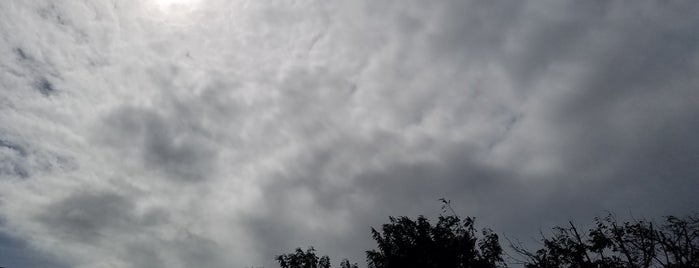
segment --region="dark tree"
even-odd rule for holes
[[[498,242],[498,236],[487,228],[482,231],[483,238],[478,240],[474,226],[474,220],[469,217],[462,219],[455,216],[440,216],[436,225],[430,224],[429,220],[422,216],[414,220],[407,217],[394,218],[390,217],[390,223],[383,225],[380,232],[372,228],[372,235],[377,244],[378,249],[367,251],[367,261],[370,268],[422,267],[427,268],[456,267],[495,267],[503,261],[501,257],[502,250]]]
[[[305,252],[301,248],[297,248],[294,253],[285,254],[277,256],[276,259],[279,263],[282,268],[330,268],[330,260],[328,256],[317,257],[316,251],[313,247],[309,247]]]
[[[544,247],[534,252],[529,251],[522,244],[513,245],[514,251],[525,257],[523,262],[527,268],[550,267],[630,267],[635,268],[658,267],[699,267],[699,218],[690,216],[682,219],[671,216],[665,218],[665,222],[660,226],[648,221],[638,220],[620,223],[611,215],[606,217],[595,219],[596,225],[583,237],[571,221],[570,227],[556,227],[552,237],[542,239]]]
[[[341,263],[340,264],[340,268],[358,268],[358,267],[357,263],[351,264],[348,259],[343,259]]]

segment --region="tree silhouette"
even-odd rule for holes
[[[605,217],[595,219],[595,225],[587,232],[582,234],[572,221],[566,226],[553,227],[553,235],[549,237],[542,235],[543,247],[535,251],[530,251],[521,243],[510,243],[515,252],[525,259],[518,262],[528,268],[644,268],[655,267],[678,268],[692,267],[699,268],[699,217],[693,216],[682,218],[667,215],[661,225],[656,224],[651,221],[639,220],[620,222],[611,214]],[[377,249],[366,251],[368,268],[402,268],[406,267],[439,268],[496,267],[505,265],[502,257],[503,251],[499,243],[498,235],[486,228],[477,234],[474,224],[474,219],[470,217],[461,218],[455,214],[448,200],[442,199],[443,205],[442,210],[443,214],[452,214],[447,216],[441,215],[433,226],[423,215],[414,220],[408,217],[389,217],[389,223],[383,224],[380,230],[371,229],[372,238],[377,242]],[[305,251],[298,247],[293,253],[280,255],[275,258],[282,268],[330,268],[330,259],[326,256],[318,257],[314,248],[310,247]],[[340,268],[359,268],[345,259],[340,264]]]
[[[348,259],[343,259],[341,263],[340,262],[340,267],[343,268],[358,268],[358,267],[357,263],[351,264]]]
[[[502,250],[498,242],[498,236],[489,229],[484,229],[482,233],[483,237],[479,242],[476,236],[473,218],[467,217],[462,220],[457,216],[440,216],[436,225],[432,225],[424,216],[420,216],[415,220],[405,217],[389,217],[390,223],[383,225],[381,232],[372,228],[372,235],[377,244],[378,249],[367,251],[367,260],[369,268],[418,267],[495,267],[502,262]]]
[[[313,247],[309,247],[305,252],[301,248],[297,248],[294,253],[285,254],[277,256],[276,259],[279,263],[282,268],[330,268],[330,260],[328,256],[317,257],[316,251]]]
[[[549,238],[543,237],[543,248],[533,252],[529,251],[520,243],[513,246],[514,250],[527,259],[523,262],[527,268],[569,267],[627,267],[636,268],[659,267],[699,267],[699,217],[691,216],[682,219],[672,216],[666,217],[664,223],[658,226],[649,221],[637,220],[620,223],[611,215],[603,218],[595,218],[596,226],[588,231],[587,237],[582,237],[573,223],[569,223],[571,227],[555,227],[553,236]]]
[[[420,216],[415,220],[405,217],[389,217],[389,223],[382,225],[381,231],[371,228],[372,237],[377,243],[377,249],[366,251],[368,268],[420,267],[425,268],[441,268],[496,267],[504,263],[501,256],[503,252],[496,233],[489,229],[482,229],[480,241],[477,236],[473,218],[469,217],[461,219],[452,208],[449,200],[442,198],[442,214],[452,214],[447,216],[441,215],[438,219],[438,223],[433,226],[425,216]],[[298,248],[292,253],[277,256],[276,259],[282,268],[330,268],[329,258],[325,256],[318,258],[313,247],[309,247],[307,251]],[[358,268],[356,263],[352,264],[345,258],[340,264],[340,268]]]

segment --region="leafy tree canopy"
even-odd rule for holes
[[[501,257],[502,249],[499,244],[497,234],[488,229],[482,229],[482,239],[477,238],[473,218],[467,217],[462,220],[457,216],[440,216],[437,223],[433,226],[426,217],[420,216],[415,220],[405,217],[396,218],[390,217],[390,223],[383,225],[380,232],[372,228],[372,235],[377,244],[378,249],[367,251],[367,260],[369,268],[418,267],[433,268],[444,267],[495,267],[503,261]]]
[[[522,263],[528,268],[569,267],[583,268],[590,267],[627,267],[636,268],[659,267],[699,267],[699,217],[691,216],[684,218],[668,216],[662,224],[657,225],[652,222],[643,220],[637,220],[620,223],[611,215],[595,219],[596,226],[586,234],[581,235],[571,221],[569,227],[555,227],[553,236],[542,238],[543,248],[532,252],[520,244],[513,245],[514,250],[525,258]]]
[[[661,224],[656,224],[652,221],[638,220],[619,222],[611,214],[605,217],[595,219],[595,225],[587,232],[582,232],[571,222],[566,226],[554,227],[552,237],[542,236],[542,247],[532,252],[520,243],[510,243],[514,251],[524,258],[517,263],[529,268],[645,268],[653,267],[682,268],[689,267],[699,268],[699,217],[693,216],[682,218],[671,216],[665,217]],[[497,234],[486,228],[477,233],[472,217],[459,218],[451,207],[449,200],[439,199],[444,203],[443,214],[434,225],[422,215],[414,219],[407,217],[389,217],[389,223],[383,224],[379,230],[372,228],[371,233],[377,245],[375,249],[366,251],[368,268],[403,268],[407,267],[440,268],[496,267],[505,265],[502,257],[503,253]],[[310,247],[305,251],[298,247],[293,253],[280,255],[275,258],[282,268],[330,268],[330,260],[328,256],[318,257],[314,248]],[[359,268],[345,259],[340,264],[340,268]]]
[[[313,247],[309,247],[305,252],[301,248],[297,248],[294,253],[285,254],[277,256],[276,259],[279,263],[282,268],[330,268],[330,261],[328,256],[317,257],[316,251]]]

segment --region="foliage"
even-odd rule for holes
[[[316,250],[312,247],[310,247],[304,252],[301,248],[297,248],[294,253],[285,254],[277,256],[276,259],[279,263],[282,268],[330,268],[331,266],[329,257],[327,256],[318,257],[316,254]],[[343,259],[339,266],[342,268],[358,268],[357,263],[351,264],[348,259]]]
[[[519,262],[528,268],[643,268],[656,267],[677,268],[692,267],[699,268],[699,217],[693,216],[682,218],[667,216],[660,226],[651,221],[639,220],[619,222],[611,214],[605,217],[595,219],[595,225],[587,233],[583,233],[571,222],[566,226],[554,227],[552,236],[547,237],[542,234],[542,248],[532,252],[520,243],[511,243],[513,250],[525,259]],[[383,224],[380,230],[371,229],[372,238],[377,242],[377,249],[366,251],[368,268],[402,268],[406,267],[439,268],[496,267],[505,265],[502,257],[503,253],[497,234],[487,228],[477,233],[472,217],[459,218],[451,207],[448,200],[440,199],[443,203],[442,214],[434,225],[423,215],[414,220],[407,217],[389,217],[389,223]],[[330,260],[327,256],[317,257],[315,249],[310,246],[305,252],[298,247],[294,253],[281,255],[276,258],[282,268],[330,268]],[[359,268],[345,259],[340,264],[340,268]]]
[[[569,227],[555,227],[553,237],[541,239],[544,247],[534,252],[529,251],[521,244],[513,245],[514,250],[527,259],[523,262],[527,268],[569,267],[631,267],[635,268],[658,267],[699,267],[699,218],[690,216],[683,219],[671,216],[666,217],[664,223],[658,227],[652,222],[641,220],[619,223],[611,214],[606,217],[595,219],[596,226],[589,231],[586,238],[582,238],[572,221]]]
[[[476,236],[473,218],[467,217],[462,220],[455,216],[440,216],[436,225],[430,224],[429,220],[422,216],[414,220],[407,217],[394,218],[390,217],[390,223],[383,225],[381,232],[372,228],[372,235],[377,244],[378,249],[367,251],[367,261],[370,268],[415,267],[493,267],[502,262],[501,254],[502,250],[498,242],[498,236],[489,229],[484,229],[482,233],[483,237],[479,242]]]
[[[340,262],[340,267],[343,268],[358,268],[358,267],[357,263],[351,264],[348,259],[343,259],[341,263]]]
[[[483,229],[479,240],[476,234],[473,218],[467,217],[462,220],[450,206],[450,200],[440,199],[444,205],[442,209],[444,214],[451,212],[451,216],[440,216],[436,225],[432,225],[426,217],[420,216],[415,220],[405,217],[389,217],[390,223],[383,225],[381,231],[371,228],[372,234],[378,245],[378,249],[367,251],[367,263],[370,268],[415,267],[433,268],[451,267],[456,268],[479,267],[495,267],[499,264],[503,264],[502,251],[497,235],[491,229]],[[280,255],[275,258],[282,268],[330,268],[329,258],[325,256],[318,258],[313,247],[309,247],[305,253],[301,248],[297,248],[294,253]],[[359,268],[356,263],[352,264],[345,258],[340,264],[340,268]]]
[[[282,268],[330,268],[330,260],[328,256],[317,257],[316,251],[313,247],[309,247],[305,252],[301,248],[297,248],[294,253],[285,254],[277,256],[276,259],[279,263]]]

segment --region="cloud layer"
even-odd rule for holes
[[[226,1],[222,0],[160,1],[26,1],[0,1],[0,229],[0,248],[16,248],[1,256],[6,266],[127,267],[275,267],[273,256],[309,244],[337,259],[347,257],[362,263],[364,250],[372,248],[368,228],[385,222],[388,216],[440,213],[437,198],[448,197],[458,212],[478,217],[480,223],[508,236],[526,240],[541,229],[572,219],[583,222],[606,210],[650,217],[694,212],[699,186],[699,41],[699,4],[692,1],[657,2],[553,1],[520,2],[466,1]],[[26,264],[29,258],[40,264]]]

